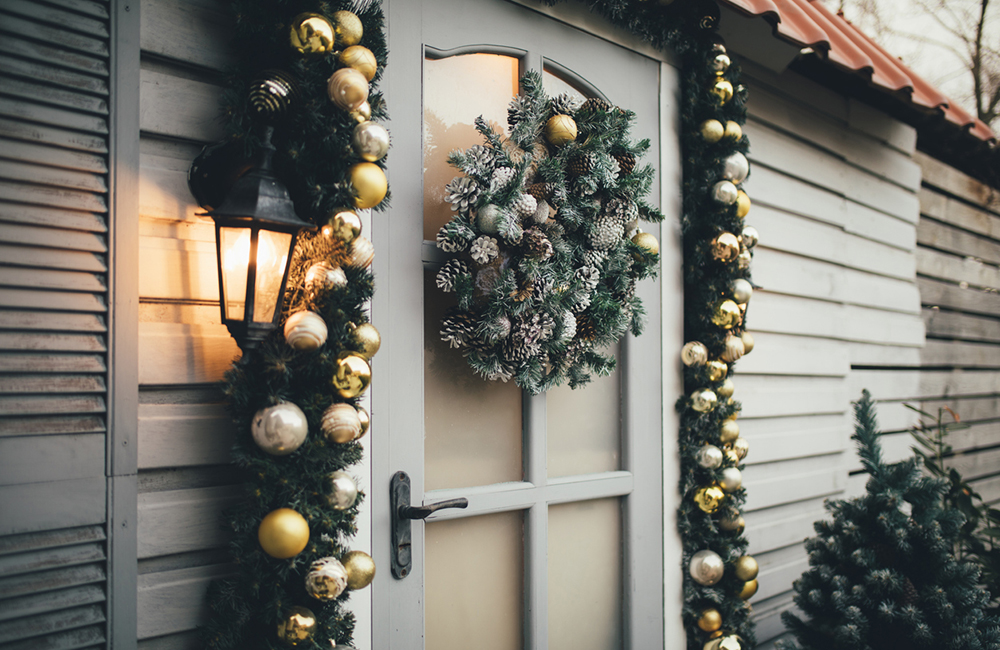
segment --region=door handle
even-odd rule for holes
[[[393,475],[390,486],[391,528],[391,547],[390,551],[391,571],[395,578],[402,579],[408,575],[412,567],[411,538],[411,521],[424,519],[438,510],[449,508],[468,508],[468,498],[457,498],[422,506],[410,506],[411,486],[408,474],[401,471]]]

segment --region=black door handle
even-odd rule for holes
[[[390,485],[391,529],[391,573],[398,579],[403,579],[409,574],[412,567],[411,539],[411,520],[423,520],[436,511],[447,508],[467,508],[469,504],[466,498],[451,499],[423,506],[410,506],[411,486],[409,476],[400,470],[393,475]]]
[[[420,520],[427,518],[432,513],[442,509],[453,508],[463,509],[468,507],[468,499],[464,498],[459,498],[442,501],[436,503],[423,506],[418,506],[400,505],[398,509],[398,516],[403,519]]]

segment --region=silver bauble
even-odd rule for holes
[[[720,356],[722,360],[728,363],[732,363],[740,359],[745,353],[743,342],[740,338],[730,334],[726,339],[724,344],[725,348],[723,352]]]
[[[684,345],[681,351],[681,357],[683,364],[690,367],[704,365],[708,360],[708,351],[706,346],[700,342],[696,341],[690,341]]]
[[[316,350],[325,343],[328,333],[328,328],[323,318],[314,312],[304,310],[292,314],[286,321],[284,328],[284,336],[288,345],[294,349],[302,351],[309,351]]]
[[[745,438],[739,437],[732,444],[732,449],[740,460],[742,460],[747,456],[749,449],[749,443]]]
[[[315,296],[323,291],[342,288],[347,286],[347,277],[343,270],[325,261],[321,261],[310,266],[306,274],[305,281],[305,287],[307,291]]]
[[[749,249],[744,248],[740,253],[737,258],[737,264],[739,269],[744,270],[748,269],[751,263],[752,259],[752,255]]]
[[[358,489],[357,485],[351,476],[345,471],[339,470],[330,474],[327,478],[330,485],[330,491],[327,495],[327,501],[330,506],[337,510],[345,510],[353,506],[356,501],[358,494]]]
[[[693,409],[699,412],[704,413],[714,410],[718,404],[718,400],[717,396],[712,390],[706,389],[700,389],[693,392],[690,397]]]
[[[747,226],[743,228],[741,235],[741,241],[742,245],[749,249],[755,248],[759,240],[759,232],[752,226]]]
[[[730,57],[724,53],[718,53],[712,60],[710,64],[710,70],[718,76],[723,76],[731,64]]]
[[[723,459],[723,451],[714,445],[709,444],[703,446],[696,452],[695,459],[699,466],[708,469],[715,469],[721,466]]]
[[[720,529],[729,532],[742,532],[745,527],[745,519],[736,511],[727,511],[718,518],[718,525]]]
[[[322,601],[331,601],[337,598],[347,587],[348,576],[345,568],[337,558],[327,557],[314,561],[311,565],[305,579],[305,589],[310,596]]]
[[[753,288],[750,282],[742,278],[737,278],[730,282],[730,291],[732,292],[734,301],[738,304],[746,304],[750,299],[753,292]]]
[[[705,586],[710,586],[716,584],[723,576],[725,567],[722,558],[718,554],[708,549],[697,552],[692,556],[689,567],[689,571],[692,578],[698,583]]]
[[[727,157],[724,162],[723,173],[723,178],[737,184],[741,183],[747,178],[749,171],[749,162],[742,153],[736,152]]]
[[[291,454],[302,445],[306,438],[308,431],[308,425],[306,417],[302,410],[295,404],[289,402],[286,402],[260,410],[254,416],[251,426],[251,432],[255,443],[264,451],[269,454],[279,456]]]
[[[727,180],[717,182],[713,187],[712,194],[714,199],[719,202],[726,205],[731,205],[737,201],[738,195],[738,190],[734,184]]]
[[[742,473],[737,467],[729,467],[722,470],[721,477],[719,481],[719,484],[722,489],[727,492],[733,492],[740,489],[742,485]]]
[[[379,124],[368,121],[355,126],[352,137],[352,146],[356,154],[365,161],[374,162],[380,160],[385,157],[389,150],[390,140],[387,130]]]
[[[349,258],[348,262],[349,266],[358,269],[363,269],[368,267],[372,262],[374,255],[374,247],[371,241],[364,237],[357,237],[352,243],[349,252]]]
[[[476,224],[480,232],[490,235],[499,235],[499,230],[500,208],[492,203],[484,206],[477,211]]]

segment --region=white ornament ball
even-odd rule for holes
[[[704,365],[708,360],[708,351],[706,346],[700,342],[696,341],[692,341],[685,344],[681,351],[681,360],[687,367]]]
[[[739,269],[744,270],[749,269],[752,259],[752,255],[749,249],[744,248],[740,253],[737,258],[737,264]]]
[[[362,269],[367,268],[372,262],[374,255],[374,247],[371,241],[364,237],[357,237],[352,243],[350,248],[348,264],[353,268]]]
[[[736,336],[730,335],[725,339],[725,349],[721,356],[722,360],[728,363],[733,363],[742,357],[745,353],[744,345],[742,339]]]
[[[327,557],[314,561],[311,565],[305,579],[306,591],[313,597],[322,601],[331,601],[337,598],[347,587],[348,576],[345,568],[337,558]]]
[[[490,235],[499,235],[500,208],[493,204],[488,204],[478,210],[476,218],[476,225],[481,232]]]
[[[730,291],[732,292],[734,301],[738,304],[746,304],[752,296],[753,292],[753,288],[750,282],[742,278],[737,278],[730,283]]]
[[[339,470],[332,473],[327,477],[330,485],[330,491],[327,495],[327,501],[330,506],[336,510],[345,510],[353,506],[356,501],[358,494],[358,489],[357,485],[351,476],[345,471]]]
[[[347,443],[359,437],[361,432],[361,423],[357,411],[354,406],[344,403],[335,403],[324,411],[321,423],[321,429],[329,441],[336,443]]]
[[[721,557],[713,551],[709,550],[703,550],[693,554],[689,567],[689,571],[692,578],[701,585],[708,586],[714,585],[723,577],[724,571],[724,563]]]
[[[723,459],[723,452],[717,446],[709,444],[701,447],[696,453],[695,459],[699,466],[708,469],[716,469],[721,466]]]
[[[323,291],[342,288],[347,286],[348,281],[346,275],[342,269],[324,261],[311,265],[306,274],[305,281],[306,290],[312,294],[317,295]]]
[[[727,492],[733,492],[740,489],[742,485],[742,475],[740,470],[735,467],[729,467],[722,470],[721,477],[719,481],[719,484],[722,489]]]
[[[252,421],[251,428],[252,437],[257,445],[268,454],[279,456],[291,454],[303,444],[308,432],[308,423],[304,413],[296,404],[285,402],[280,404],[260,410],[255,415]]]
[[[723,178],[737,184],[742,182],[747,178],[749,171],[749,164],[746,158],[742,153],[736,152],[725,159],[723,170]]]
[[[311,311],[300,311],[293,314],[287,319],[284,329],[284,334],[287,344],[296,350],[305,351],[316,350],[325,343],[328,333],[327,325],[321,316]]]
[[[550,205],[544,200],[538,200],[536,203],[536,208],[532,218],[533,223],[537,225],[542,225],[546,223],[550,215]]]
[[[759,240],[759,234],[756,228],[752,226],[747,226],[743,228],[741,235],[741,244],[749,249],[755,248]]]
[[[357,110],[367,101],[369,94],[369,86],[368,81],[362,73],[353,68],[343,68],[338,70],[329,78],[327,86],[327,93],[330,100],[339,108],[348,112]]]
[[[352,147],[359,157],[368,162],[375,162],[385,157],[389,151],[390,143],[390,138],[386,129],[379,124],[368,121],[359,124],[354,128],[352,138]]]
[[[726,205],[732,205],[737,201],[738,195],[738,190],[733,183],[727,180],[723,180],[716,183],[713,187],[712,194],[714,199],[719,202]]]

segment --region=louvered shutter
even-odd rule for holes
[[[1,0],[0,5],[0,649],[107,648],[106,609],[108,587],[107,438],[108,292],[109,8],[106,2],[83,0]]]

